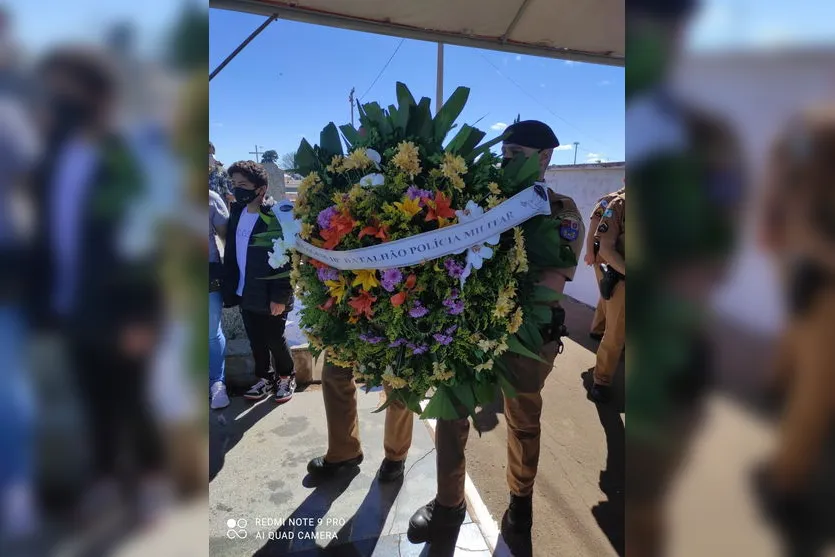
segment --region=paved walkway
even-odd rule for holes
[[[455,541],[448,548],[413,546],[405,536],[409,518],[416,509],[433,498],[436,484],[434,445],[425,424],[415,419],[413,440],[404,481],[393,484],[381,484],[374,478],[383,456],[384,413],[372,414],[380,400],[380,392],[359,393],[360,423],[365,460],[357,474],[346,474],[335,480],[317,485],[306,474],[307,461],[324,453],[327,435],[321,391],[312,389],[297,394],[291,402],[278,407],[271,399],[252,406],[241,399],[235,399],[230,407],[213,415],[211,424],[209,525],[211,556],[219,557],[290,555],[304,557],[316,555],[385,557],[422,555],[488,557],[492,554],[477,524],[468,516]]]

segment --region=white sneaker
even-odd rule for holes
[[[210,393],[210,409],[221,409],[229,406],[230,402],[227,393],[225,384],[219,380],[211,386]]]
[[[295,376],[290,376],[288,377],[280,377],[276,390],[275,397],[275,402],[280,403],[287,402],[292,398],[296,388],[296,383]]]

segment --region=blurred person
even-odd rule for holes
[[[596,354],[596,362],[593,372],[593,384],[589,392],[590,399],[596,403],[608,403],[611,397],[611,384],[625,345],[625,312],[626,290],[625,238],[626,194],[624,189],[617,192],[602,214],[594,236],[595,253],[602,261],[597,270],[600,274],[600,284],[601,298],[604,302],[606,320],[604,326],[604,333]]]
[[[30,247],[25,221],[20,218],[27,201],[26,188],[30,173],[38,155],[39,138],[22,102],[10,93],[0,91],[0,258],[4,262],[0,267],[0,353],[4,359],[0,370],[0,378],[3,388],[0,392],[0,461],[0,543],[19,539],[33,535],[38,528],[35,481],[35,433],[36,399],[26,366],[27,325],[21,300],[24,281],[23,271],[28,261]],[[0,59],[5,46],[0,44]]]
[[[263,166],[253,161],[239,161],[230,166],[229,174],[234,184],[235,203],[231,208],[226,237],[224,259],[223,296],[226,307],[240,306],[243,323],[249,339],[258,380],[243,396],[250,400],[260,400],[272,395],[277,403],[287,402],[292,398],[296,388],[294,364],[285,335],[287,317],[293,306],[293,293],[289,278],[270,280],[264,279],[289,269],[289,264],[282,269],[274,270],[268,263],[268,248],[253,245],[256,235],[267,231],[267,222],[261,215],[272,218],[272,206],[265,203],[269,176]]]
[[[143,198],[146,186],[142,169],[127,140],[116,129],[112,119],[120,98],[116,74],[104,52],[91,48],[67,46],[48,53],[38,66],[48,103],[46,147],[33,184],[34,195],[40,204],[30,298],[32,313],[42,330],[58,330],[67,342],[70,362],[84,407],[92,452],[94,485],[87,493],[82,509],[83,514],[102,512],[104,506],[126,500],[141,519],[150,519],[156,513],[153,502],[164,488],[162,443],[148,403],[149,368],[159,334],[162,309],[154,252],[131,253],[125,249],[123,230],[132,206]]]
[[[234,200],[232,189],[232,184],[227,172],[222,163],[215,158],[215,146],[210,141],[209,146],[209,190],[216,193],[227,203]]]
[[[629,266],[630,280],[627,343],[630,354],[625,396],[630,420],[626,432],[626,555],[655,556],[666,555],[666,506],[668,490],[699,425],[713,373],[712,345],[708,342],[706,322],[713,292],[727,274],[739,234],[741,206],[744,199],[745,181],[740,144],[725,122],[683,100],[673,88],[671,78],[691,16],[697,6],[696,0],[633,0],[627,3],[627,56],[626,79],[627,179],[630,183]]]
[[[544,343],[538,355],[545,363],[507,352],[502,358],[510,373],[516,397],[504,397],[504,413],[507,423],[507,481],[509,493],[509,504],[502,520],[502,534],[516,555],[525,555],[531,553],[532,501],[540,454],[541,418],[543,401],[541,393],[556,358],[563,348],[562,337],[567,335],[564,309],[557,300],[551,306],[552,322],[539,330]],[[417,510],[409,520],[408,537],[412,543],[430,542],[459,527],[466,513],[465,490],[466,465],[465,450],[470,428],[469,418],[465,417],[457,420],[437,420],[435,436],[437,455],[437,491],[435,499]],[[545,187],[548,194],[552,218],[559,223],[559,236],[574,258],[566,267],[545,270],[539,284],[561,294],[567,282],[572,281],[576,272],[577,262],[584,240],[584,223],[574,200],[550,189],[545,182],[545,175],[555,148],[561,144],[549,125],[539,121],[529,120],[517,122],[507,128],[502,148],[503,166],[518,156],[536,157],[540,167],[538,184]]]
[[[602,217],[612,199],[622,192],[623,188],[615,192],[609,193],[598,200],[593,209],[586,238],[585,249],[584,262],[588,265],[593,267],[598,284],[603,277],[599,264],[604,262],[599,256],[599,242],[595,242],[595,236]],[[603,338],[603,334],[605,330],[606,317],[605,310],[605,301],[600,297],[596,306],[590,330],[589,336],[593,339],[599,341]]]
[[[223,265],[217,241],[226,238],[229,213],[224,201],[216,191],[209,190],[209,273],[209,374],[210,402],[211,409],[219,409],[224,408],[230,404],[225,385],[225,350],[226,342],[221,323],[223,304],[222,288],[223,274]]]
[[[770,516],[789,537],[790,553],[799,555],[798,540],[812,545],[808,554],[815,555],[822,547],[822,539],[833,520],[826,521],[828,507],[815,505],[814,492],[828,472],[823,466],[826,447],[835,426],[835,344],[832,340],[832,325],[835,321],[835,162],[835,103],[806,109],[790,121],[771,152],[764,217],[761,222],[763,243],[771,252],[781,271],[789,315],[776,361],[775,388],[784,396],[785,402],[775,454],[759,471],[757,486],[761,500]]]

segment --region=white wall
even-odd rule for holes
[[[755,210],[760,194],[769,150],[776,135],[792,114],[801,107],[835,98],[835,71],[832,62],[835,51],[793,51],[795,52],[749,53],[695,56],[683,62],[679,76],[679,89],[683,94],[728,120],[741,140],[750,180],[749,212],[746,219],[743,243],[732,275],[716,297],[716,308],[755,330],[769,332],[777,331],[783,318],[779,288],[768,258],[756,245],[755,233],[758,215]]]
[[[587,229],[589,225],[588,219],[597,200],[609,193],[616,191],[622,187],[625,173],[624,165],[601,164],[596,165],[559,166],[550,168],[546,174],[546,181],[555,191],[574,199],[582,215]],[[599,290],[593,270],[582,262],[583,252],[579,257],[580,261],[574,280],[566,285],[565,293],[573,298],[593,307],[597,304],[599,297]]]

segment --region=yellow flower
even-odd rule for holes
[[[352,282],[352,286],[361,286],[363,290],[368,291],[380,284],[376,276],[376,270],[360,270],[352,272],[357,276]]]
[[[499,341],[497,346],[493,354],[497,357],[501,355],[506,352],[509,348],[506,342],[507,340],[507,336],[503,336]]]
[[[365,148],[359,148],[355,150],[347,157],[343,161],[342,166],[344,170],[360,170],[369,166],[373,163],[368,156]]]
[[[336,298],[338,302],[341,302],[345,296],[347,292],[347,287],[348,287],[346,279],[340,274],[339,278],[335,281],[333,280],[325,281],[325,285],[328,287],[330,295]]]
[[[494,182],[490,182],[492,183],[488,184],[488,188],[491,194],[497,195],[497,196],[501,194],[501,192],[500,188],[497,183]]]
[[[450,179],[452,187],[462,192],[465,188],[465,183],[463,179],[459,176],[451,176]]]
[[[492,369],[494,365],[494,361],[492,359],[482,364],[477,365],[474,369],[478,372],[481,371],[486,371]]]
[[[299,236],[304,240],[309,240],[313,234],[314,226],[309,223],[302,223]]]
[[[413,142],[403,141],[398,146],[398,151],[392,159],[392,163],[403,172],[413,177],[421,172],[419,153],[417,148]]]
[[[393,370],[391,366],[387,366],[382,377],[382,381],[394,389],[399,389],[404,387],[408,384],[406,380],[400,377],[394,375]]]
[[[514,236],[515,244],[513,252],[515,269],[516,273],[524,273],[529,270],[523,233],[521,227],[514,227]]]
[[[337,366],[344,368],[354,368],[355,362],[350,361],[346,360],[342,360],[336,357],[329,351],[327,359],[331,363]]]
[[[394,202],[393,205],[398,209],[405,215],[410,219],[422,211],[420,204],[418,199],[411,199],[405,196],[402,202]]]
[[[433,378],[440,382],[443,382],[455,376],[454,372],[446,368],[445,364],[438,362],[433,362]]]
[[[487,205],[488,209],[492,209],[500,204],[506,200],[502,197],[498,197],[494,195],[490,195],[487,199]]]
[[[521,307],[518,307],[514,313],[511,318],[507,329],[510,334],[514,334],[518,331],[522,324],[523,320],[523,312]]]
[[[514,285],[509,285],[505,287],[500,291],[500,297],[504,297],[510,300],[515,299],[516,295],[516,289]]]
[[[460,156],[449,153],[445,153],[443,161],[440,168],[444,176],[451,179],[466,174],[468,169],[465,160]]]
[[[348,323],[351,324],[356,324],[358,321],[359,320],[359,316],[357,315],[353,315],[348,318]]]
[[[492,341],[485,339],[483,339],[478,341],[478,345],[481,350],[485,352],[489,351],[490,350],[494,347],[496,343]]]
[[[355,184],[348,192],[349,200],[353,203],[355,203],[361,198],[365,195],[366,191],[362,189],[362,188],[359,184]]]
[[[338,206],[340,209],[344,204],[345,198],[345,194],[341,192],[334,192],[333,196],[332,197],[332,202]]]
[[[321,339],[313,334],[307,331],[303,331],[303,332],[308,340],[310,346],[318,350],[323,350],[323,345]]]
[[[512,309],[513,305],[512,301],[506,298],[499,298],[497,301],[496,308],[494,309],[493,316],[500,319],[508,315]]]
[[[333,173],[339,173],[343,172],[346,168],[344,166],[345,159],[340,155],[334,155],[332,159],[331,164],[326,167],[326,171]]]

